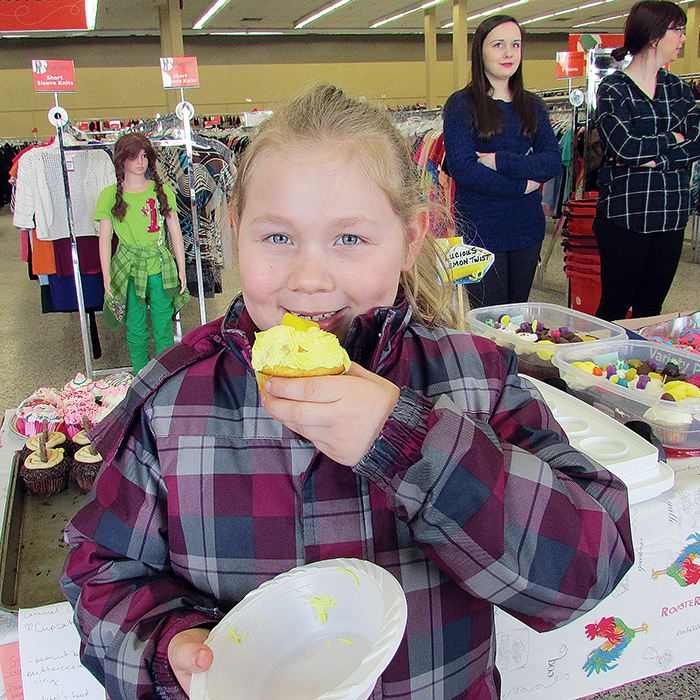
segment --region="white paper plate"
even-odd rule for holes
[[[277,576],[245,596],[212,631],[206,642],[214,651],[214,662],[208,671],[193,675],[190,693],[191,700],[366,700],[398,648],[406,626],[407,608],[404,592],[395,578],[384,569],[370,562],[356,559],[333,559],[302,566]]]
[[[12,432],[22,438],[25,439],[28,437],[18,430],[17,425],[17,417],[15,413],[10,419],[9,423],[9,427]]]

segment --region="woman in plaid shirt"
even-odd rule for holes
[[[599,172],[599,196],[594,229],[600,253],[602,293],[597,315],[609,321],[624,318],[631,307],[633,318],[659,314],[674,277],[681,254],[685,228],[691,211],[689,175],[691,162],[700,158],[700,113],[689,86],[662,67],[678,57],[685,41],[686,14],[677,4],[663,0],[643,0],[634,5],[626,21],[623,46],[612,53],[616,61],[632,54],[630,65],[603,79],[598,90],[596,123],[604,150],[604,159]]]
[[[587,611],[612,590],[631,565],[633,556],[626,489],[622,481],[571,447],[536,390],[517,374],[515,355],[486,340],[453,329],[457,321],[448,286],[440,286],[435,247],[427,233],[429,213],[420,203],[417,173],[407,145],[382,110],[350,99],[334,87],[320,86],[266,120],[242,158],[233,195],[242,290],[224,318],[197,329],[155,359],[135,380],[123,402],[91,435],[105,462],[92,492],[65,532],[71,551],[61,580],[82,637],[82,661],[106,687],[111,700],[186,698],[192,673],[203,672],[213,660],[205,641],[210,628],[251,589],[296,565],[338,557],[359,557],[386,567],[402,584],[408,601],[408,625],[399,649],[372,692],[372,700],[492,700],[500,694],[495,664],[493,606],[498,605],[540,632],[559,626]],[[263,402],[250,361],[255,332],[280,323],[285,312],[312,318],[342,341],[354,363],[346,374],[332,377],[269,378]]]

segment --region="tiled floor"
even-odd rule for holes
[[[81,329],[77,313],[42,315],[37,283],[28,279],[26,264],[21,261],[20,237],[12,225],[8,207],[0,210],[0,249],[5,251],[0,261],[0,278],[4,292],[0,308],[0,409],[12,408],[39,386],[60,386],[85,368],[81,339]],[[674,700],[700,700],[700,665],[691,665],[673,672],[627,685],[592,697],[598,700],[649,700],[659,698]],[[664,307],[664,311],[700,310],[700,265],[691,263],[690,241],[687,241],[679,269]],[[563,250],[556,240],[551,258],[547,266],[543,285],[533,289],[531,300],[567,304],[567,281],[563,270]],[[97,370],[122,367],[128,364],[123,332],[109,330],[98,315],[98,324],[103,356],[92,363]],[[238,290],[239,283],[236,271],[224,271],[224,293],[205,301],[207,319],[212,320],[224,312],[230,299]],[[199,302],[193,299],[182,312],[182,325],[185,333],[200,324]],[[554,230],[554,223],[549,222],[545,251]]]

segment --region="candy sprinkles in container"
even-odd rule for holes
[[[700,356],[669,346],[648,341],[618,340],[587,346],[569,346],[552,359],[575,396],[604,411],[619,421],[642,420],[649,424],[671,457],[700,455]]]
[[[472,333],[490,338],[500,345],[514,350],[518,356],[520,372],[539,379],[559,376],[559,370],[552,364],[552,359],[561,349],[573,344],[589,343],[617,338],[626,339],[626,331],[619,326],[572,309],[549,303],[521,303],[500,305],[473,309],[466,315]]]

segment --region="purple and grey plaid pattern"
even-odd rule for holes
[[[336,557],[362,557],[385,567],[402,583],[407,596],[409,613],[406,637],[374,690],[372,699],[497,698],[499,681],[494,665],[492,605],[499,605],[539,631],[558,626],[587,611],[612,590],[632,563],[626,489],[619,480],[569,446],[541,398],[515,373],[515,358],[485,339],[446,330],[431,330],[412,322],[405,303],[357,318],[346,344],[351,357],[402,387],[399,402],[367,456],[352,470],[332,461],[263,411],[249,359],[253,325],[238,298],[222,323],[209,323],[160,356],[135,381],[121,408],[96,428],[94,436],[106,463],[88,500],[66,530],[71,549],[62,580],[81,634],[83,662],[106,686],[112,700],[183,696],[167,664],[167,643],[178,630],[213,623],[255,586],[296,565]]]

